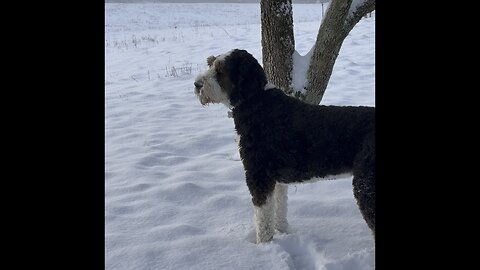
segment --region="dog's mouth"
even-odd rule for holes
[[[209,98],[205,96],[201,95],[199,95],[199,99],[200,103],[204,106],[211,102]]]

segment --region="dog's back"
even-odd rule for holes
[[[308,180],[314,177],[322,177],[344,173],[352,172],[355,157],[360,151],[366,140],[371,140],[374,146],[374,129],[375,111],[374,107],[335,106],[310,105],[292,97],[287,96],[281,90],[273,88],[265,91],[261,96],[251,100],[234,111],[234,118],[237,131],[243,138],[242,145],[249,148],[244,154],[254,156],[258,164],[265,164],[279,182],[296,182]]]

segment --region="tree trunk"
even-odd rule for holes
[[[292,92],[291,86],[292,80],[291,76],[293,64],[293,54],[295,46],[293,28],[293,19],[292,4],[291,0],[261,0],[262,45],[263,65],[268,81],[274,84],[283,90],[288,93]]]
[[[344,39],[348,33],[343,32],[343,28],[352,0],[332,0],[319,30],[309,68],[307,74],[307,79],[305,101],[312,104],[319,104],[322,98],[329,81],[334,65]]]
[[[293,55],[295,47],[293,28],[292,0],[261,0],[262,43],[263,65],[268,80],[289,94],[293,94],[306,102],[313,104],[319,104],[327,87],[336,60],[344,40],[359,20],[366,14],[375,10],[375,0],[355,0],[352,5],[352,0],[331,0],[325,16],[322,20],[306,76],[306,83],[302,89],[293,89],[292,83]],[[293,93],[295,90],[300,92]]]
[[[319,104],[322,99],[332,73],[335,62],[344,40],[355,25],[364,15],[375,9],[375,0],[356,1],[356,6],[352,7],[352,0],[332,0],[319,30],[313,53],[307,75],[307,82],[305,86],[305,96],[304,101],[313,104]]]

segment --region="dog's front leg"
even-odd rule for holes
[[[252,200],[254,207],[254,214],[256,230],[256,244],[272,241],[275,230],[274,225],[274,198],[275,180],[267,177],[265,172],[261,170],[255,170],[255,167],[249,167],[249,159],[242,156],[244,162],[246,173],[246,179],[247,185],[252,196]],[[254,164],[260,164],[263,162],[256,162]],[[240,139],[244,139],[243,135]]]
[[[288,189],[288,187],[286,184],[276,183],[274,193],[274,214],[275,212],[274,221],[274,228],[280,232],[286,233],[288,229],[287,212]]]
[[[274,209],[273,194],[269,194],[266,200],[263,204],[258,206],[256,205],[254,206],[255,212],[256,236],[256,244],[268,242],[273,239],[274,231]]]

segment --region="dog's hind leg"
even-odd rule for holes
[[[366,178],[354,177],[353,180],[354,194],[361,213],[371,231],[375,236],[375,188],[373,187],[375,184],[375,178]]]
[[[354,176],[353,179],[353,192],[362,215],[375,237],[375,171],[375,146],[373,140],[369,140],[364,145],[362,150],[356,158],[353,171]]]
[[[286,233],[288,229],[287,212],[288,189],[288,185],[279,183],[277,182],[275,186],[274,195],[274,228],[280,232]]]

